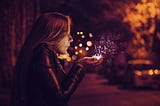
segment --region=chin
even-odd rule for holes
[[[65,49],[60,49],[62,50],[57,50],[57,53],[62,54],[67,54],[69,52]]]
[[[69,52],[66,51],[64,51],[59,53],[63,54],[67,54]]]

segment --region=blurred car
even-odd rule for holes
[[[160,66],[153,64],[153,62],[149,60],[137,59],[136,60],[132,60],[128,61],[128,64],[124,75],[123,84],[124,87],[132,88],[139,87],[148,87],[159,88],[160,86]]]

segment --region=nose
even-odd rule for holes
[[[73,42],[73,38],[70,34],[69,39],[70,40],[68,41]]]

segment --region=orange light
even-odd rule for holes
[[[83,53],[83,50],[79,50],[79,53]]]
[[[93,34],[91,33],[89,33],[89,37],[93,37]]]
[[[66,59],[67,61],[71,61],[71,58],[69,54],[68,53],[66,54],[60,54],[56,56],[60,59]]]
[[[76,50],[75,54],[78,55],[78,52]]]
[[[87,46],[92,46],[92,42],[91,41],[87,41]]]
[[[67,57],[66,59],[69,63],[71,61],[71,57]]]
[[[158,75],[159,74],[160,74],[159,70],[157,69],[155,69],[154,72],[154,74]]]
[[[154,74],[152,69],[151,68],[148,72],[149,75],[153,75]]]
[[[135,73],[137,76],[141,76],[142,74],[142,72],[138,70],[136,70]]]
[[[160,15],[160,0],[137,0],[140,1],[136,3],[132,3],[126,6],[125,7],[125,17],[123,17],[123,22],[126,22],[131,25],[130,26],[131,32],[135,34],[134,35],[133,39],[129,43],[129,47],[127,48],[127,52],[135,58],[142,57],[147,57],[149,55],[148,52],[145,47],[151,47],[153,43],[152,39],[152,35],[155,33],[156,23],[155,19],[159,19]],[[147,43],[146,39],[144,39],[143,35],[148,36],[149,34],[150,43]],[[139,46],[140,44],[144,45],[144,48]],[[142,29],[144,30],[141,30]]]
[[[78,49],[78,47],[76,46],[73,48]]]

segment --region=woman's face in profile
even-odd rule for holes
[[[65,54],[68,53],[67,50],[70,46],[70,44],[73,40],[73,39],[70,33],[70,27],[66,33],[64,33],[64,37],[59,41],[57,47],[58,45],[57,50],[57,52],[61,54]]]

